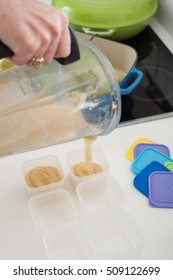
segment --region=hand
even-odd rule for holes
[[[56,58],[65,57],[70,54],[70,36],[68,28],[68,20],[67,16],[57,9],[53,7],[35,0],[0,0],[0,40],[12,50],[14,54],[11,60],[14,64],[21,65],[26,64],[33,58],[41,58],[43,57],[46,64],[51,62],[54,57]]]

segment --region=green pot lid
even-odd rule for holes
[[[58,8],[68,15],[70,23],[75,25],[88,27],[103,28],[110,28],[123,27],[135,25],[151,18],[155,13],[157,9],[158,5],[158,1],[156,0],[95,0],[53,0],[52,3],[53,6]]]

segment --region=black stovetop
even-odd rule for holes
[[[139,121],[144,119],[142,118],[156,117],[160,118],[165,114],[173,111],[173,56],[172,54],[163,43],[150,27],[147,27],[142,33],[132,39],[121,42],[131,46],[138,52],[138,57],[137,68],[143,72],[143,78],[141,83],[136,90],[132,93],[128,95],[122,97],[122,108],[121,123],[125,123],[127,121]]]

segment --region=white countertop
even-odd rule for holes
[[[101,147],[106,155],[110,166],[110,174],[113,175],[125,197],[125,202],[124,209],[133,214],[139,225],[144,238],[144,247],[141,253],[141,259],[173,259],[173,244],[172,240],[173,232],[173,209],[153,208],[149,206],[147,198],[138,191],[133,185],[133,181],[134,175],[130,168],[131,162],[124,156],[129,147],[139,138],[146,137],[158,143],[166,144],[169,148],[173,157],[173,138],[172,134],[173,122],[173,117],[158,120],[117,128],[109,135],[102,137],[98,137],[94,145]],[[51,154],[55,155],[62,160],[63,167],[67,171],[66,155],[68,151],[81,148],[83,147],[83,140],[79,140],[26,153],[0,158],[0,179],[1,183],[0,192],[0,219],[1,223],[0,238],[0,259],[46,259],[46,256],[40,235],[37,232],[32,222],[27,203],[29,199],[28,193],[24,186],[21,170],[21,165],[24,161],[46,155]]]

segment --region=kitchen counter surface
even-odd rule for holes
[[[140,256],[141,259],[173,259],[173,244],[172,240],[173,232],[173,209],[153,208],[149,206],[147,198],[138,191],[133,185],[133,181],[134,175],[131,170],[131,162],[125,157],[125,153],[136,140],[143,137],[148,138],[158,143],[164,144],[168,146],[173,158],[173,138],[172,134],[173,122],[173,117],[138,124],[134,124],[127,126],[117,128],[110,135],[99,137],[93,145],[101,147],[107,158],[110,168],[110,173],[115,179],[124,195],[125,199],[124,209],[133,214],[140,228],[144,238],[144,246]],[[55,155],[60,159],[65,171],[68,172],[66,160],[66,155],[69,151],[83,147],[83,141],[81,139],[75,141],[29,152],[7,157],[0,158],[0,179],[1,183],[0,192],[0,220],[1,224],[0,237],[0,259],[46,259],[46,255],[44,249],[40,236],[34,226],[32,222],[28,207],[29,196],[24,184],[21,170],[21,166],[24,161],[42,156],[51,154]]]

